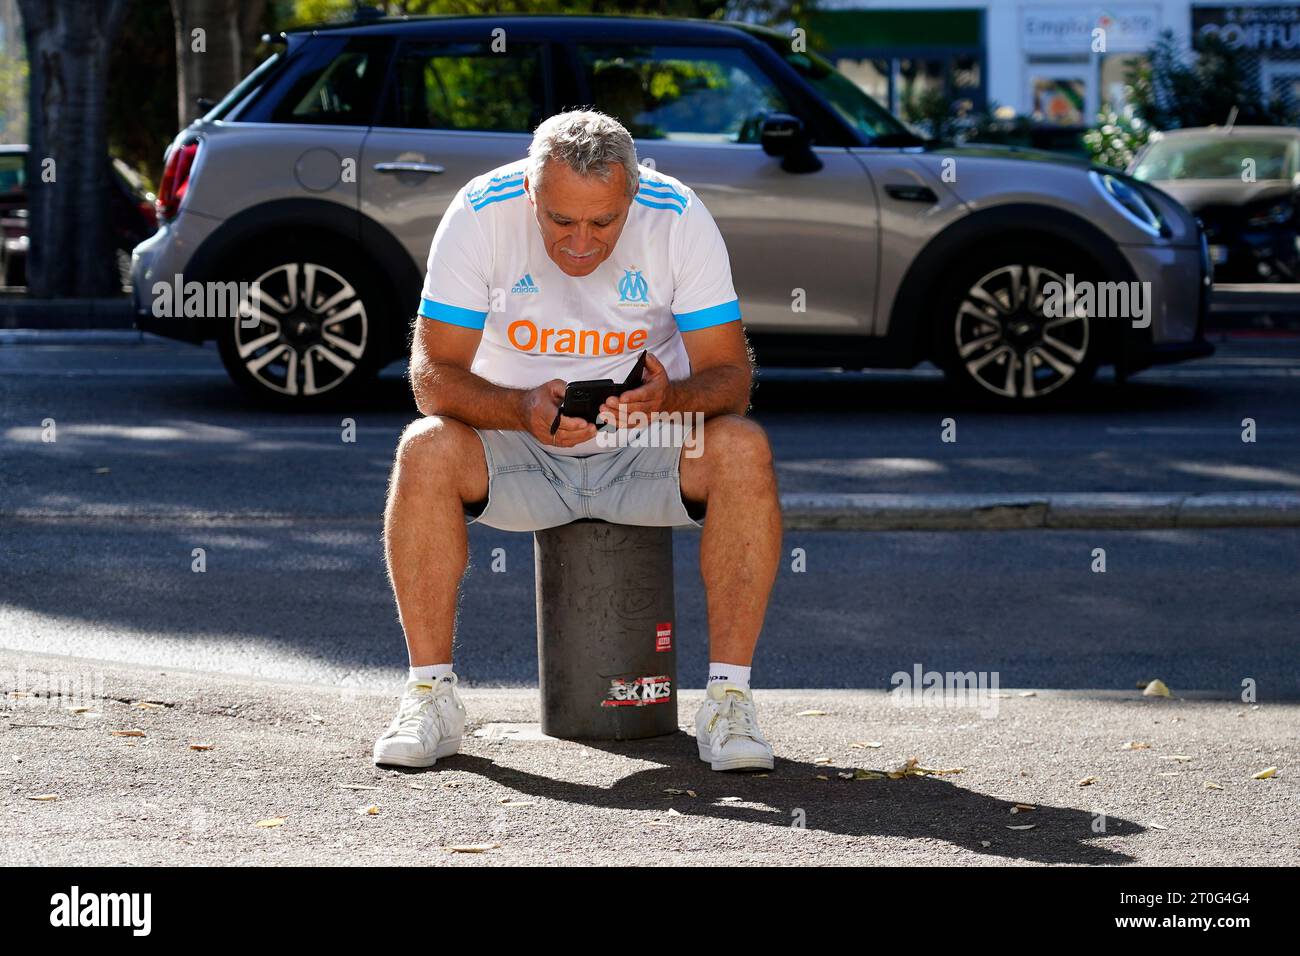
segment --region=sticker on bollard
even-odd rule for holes
[[[671,698],[671,679],[667,676],[662,675],[651,677],[642,677],[630,682],[619,679],[612,679],[610,688],[601,706],[605,707],[620,706],[642,706],[669,702]]]
[[[672,650],[672,625],[670,621],[656,624],[656,644],[655,648],[656,652],[666,652]]]

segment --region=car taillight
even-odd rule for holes
[[[166,163],[155,206],[158,222],[171,220],[176,214],[185,195],[193,163],[199,146],[198,142],[192,142],[173,149]]]

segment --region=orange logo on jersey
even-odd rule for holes
[[[584,355],[614,355],[643,348],[648,335],[645,329],[637,329],[629,334],[621,331],[600,331],[595,329],[547,328],[539,329],[531,320],[522,319],[512,322],[507,329],[507,336],[511,345],[518,350],[526,352]]]

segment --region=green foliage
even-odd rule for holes
[[[141,172],[154,186],[161,178],[164,149],[178,131],[175,37],[172,15],[168,3],[131,3],[114,42],[109,65],[110,80],[104,92],[109,152]]]
[[[27,98],[28,65],[25,57],[20,53],[7,51],[0,55],[0,144],[16,144],[26,142],[28,121]]]
[[[1090,156],[1095,162],[1121,170],[1126,169],[1141,148],[1145,145],[1154,129],[1137,115],[1135,107],[1131,104],[1118,112],[1108,107],[1098,114],[1097,124],[1084,133],[1083,140]]]
[[[1289,125],[1298,118],[1276,99],[1262,100],[1255,84],[1247,73],[1245,58],[1254,55],[1230,48],[1216,35],[1200,37],[1195,57],[1188,61],[1172,31],[1165,30],[1146,54],[1145,60],[1132,61],[1126,74],[1127,94],[1137,117],[1157,130],[1225,124],[1234,106],[1238,110],[1236,122],[1245,125]]]

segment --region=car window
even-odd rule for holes
[[[319,67],[304,71],[280,99],[271,115],[272,122],[351,126],[370,126],[379,89],[382,82],[383,62],[373,49],[359,43],[352,43]]]
[[[1207,139],[1184,137],[1168,137],[1152,145],[1134,169],[1133,174],[1138,180],[1241,179],[1252,164],[1255,180],[1288,179],[1292,176],[1291,164],[1288,160],[1288,141],[1277,138],[1252,138],[1234,135]]]
[[[579,44],[579,58],[596,108],[615,117],[637,138],[710,143],[759,143],[763,118],[770,113],[790,111],[782,94],[742,49],[620,44]]]
[[[507,132],[531,132],[545,117],[545,80],[542,45],[512,43],[506,52],[493,52],[487,43],[410,44],[399,52],[384,125],[416,129],[438,129]]]

